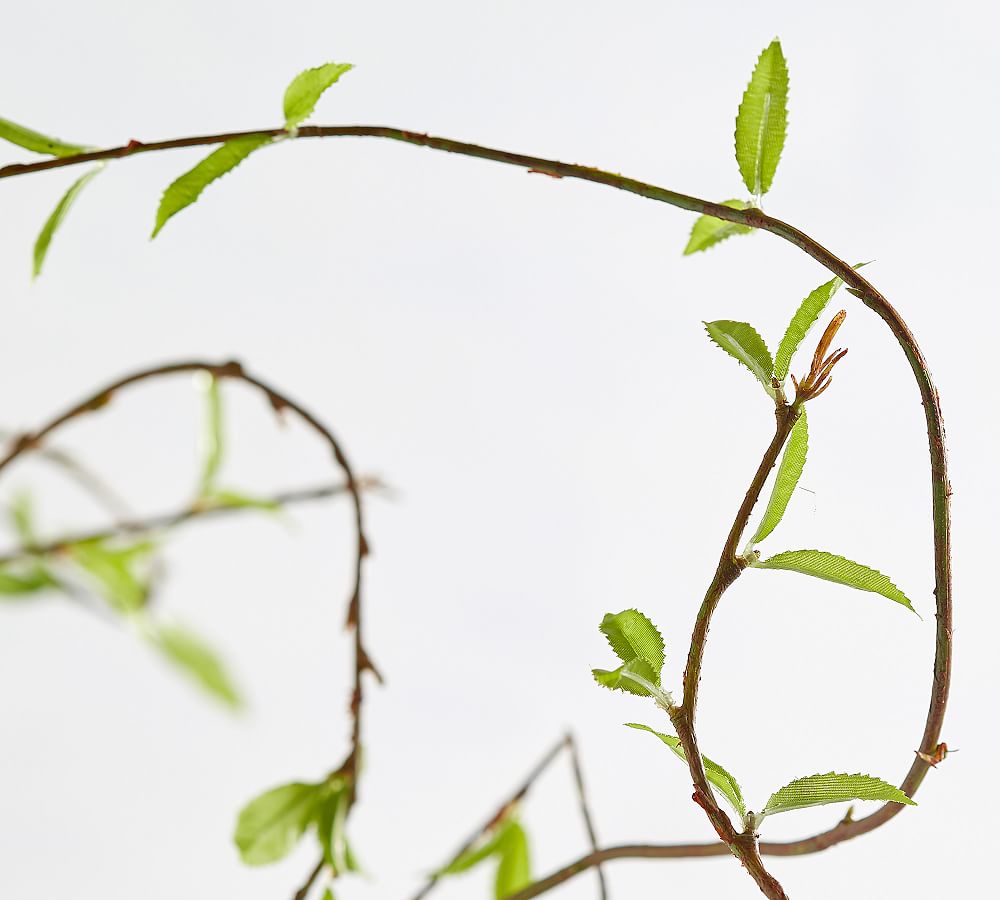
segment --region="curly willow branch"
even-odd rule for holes
[[[936,611],[936,646],[929,706],[919,746],[920,752],[932,757],[940,737],[949,693],[952,653],[952,601],[950,535],[950,496],[944,426],[939,397],[927,364],[912,332],[889,301],[857,271],[804,232],[755,208],[736,209],[595,168],[516,153],[387,126],[368,125],[302,126],[296,138],[375,137],[515,166],[557,178],[573,178],[607,186],[693,212],[700,213],[776,235],[801,249],[846,283],[889,328],[905,354],[917,384],[925,414],[930,458]],[[180,138],[152,143],[131,142],[127,145],[77,155],[0,168],[0,179],[97,160],[115,159],[168,149],[216,144],[237,138],[258,135],[289,137],[281,128]],[[886,804],[870,815],[852,822],[843,822],[826,832],[785,844],[760,843],[761,854],[795,855],[820,850],[877,828],[895,816],[901,808],[898,804]],[[630,855],[668,857],[713,855],[730,852],[727,846],[715,845],[678,846],[668,854],[665,848],[649,848],[654,854],[620,848],[592,854],[562,871],[570,874],[549,885],[549,878],[516,895],[514,900],[525,900],[568,878],[574,872],[606,860]],[[917,755],[899,787],[912,797],[931,766]],[[365,551],[358,502],[359,566]],[[358,639],[359,666],[369,667]],[[357,596],[351,601],[352,619],[358,615]]]

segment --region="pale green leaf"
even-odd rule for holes
[[[337,876],[351,869],[348,858],[346,837],[344,831],[345,822],[350,802],[350,792],[346,780],[340,779],[329,785],[316,816],[316,826],[325,861]]]
[[[780,569],[798,572],[884,596],[914,611],[909,599],[888,577],[873,569],[835,554],[816,550],[796,550],[778,554],[768,559],[754,563],[757,568]]]
[[[806,459],[808,444],[808,429],[805,409],[802,408],[799,416],[792,429],[782,456],[769,500],[764,515],[752,540],[751,545],[757,544],[768,536],[780,522],[801,476]]]
[[[35,516],[32,498],[27,492],[19,492],[12,500],[9,510],[12,525],[21,543],[26,547],[32,547],[38,543],[34,521]]]
[[[0,118],[0,138],[33,152],[60,157],[71,156],[86,152],[87,147],[67,143],[55,138],[47,136],[6,119]]]
[[[203,498],[213,493],[217,476],[224,454],[223,416],[220,383],[214,376],[206,375],[205,390],[206,413],[202,441],[202,467],[200,479],[199,496]]]
[[[209,184],[235,168],[254,151],[273,140],[269,135],[252,135],[227,142],[169,185],[163,195],[157,213],[155,226],[151,237],[155,238],[169,219],[181,210],[194,203]]]
[[[462,873],[469,870],[497,853],[503,839],[503,826],[499,826],[449,863],[433,874],[435,878]]]
[[[769,815],[820,805],[855,800],[871,800],[913,805],[918,805],[898,788],[880,779],[868,775],[856,774],[838,774],[830,772],[797,779],[772,794],[763,811],[754,818],[756,824]]]
[[[324,890],[321,900],[335,900],[335,896],[332,890],[328,885]]]
[[[682,255],[689,255],[709,248],[734,235],[750,233],[753,229],[747,226],[731,222],[708,215],[701,215],[694,223],[689,240]],[[720,204],[735,209],[745,209],[749,205],[745,202],[738,200],[727,200]]]
[[[727,320],[719,320],[712,322],[704,322],[709,338],[727,353],[749,369],[762,384],[769,394],[774,394],[771,382],[773,367],[771,355],[763,339],[757,331],[747,323]]]
[[[7,600],[22,600],[51,588],[60,587],[59,583],[51,573],[41,565],[35,562],[25,564],[8,563],[0,567],[0,601]]]
[[[36,240],[33,251],[33,277],[40,275],[53,236],[64,220],[68,212],[85,186],[105,167],[101,164],[90,170],[78,179],[70,186],[44,224]]]
[[[702,754],[702,761],[706,777],[712,786],[718,789],[723,796],[729,803],[742,821],[747,815],[746,807],[739,784],[731,774],[721,766]],[[629,727],[646,731],[656,736],[680,759],[686,762],[686,756],[680,741],[677,737],[659,732],[645,725],[633,723],[627,723]]]
[[[176,626],[157,626],[152,634],[152,641],[169,661],[180,669],[209,693],[232,708],[241,706],[241,699],[224,665],[215,652],[198,637],[186,629]]]
[[[780,381],[784,381],[788,374],[792,357],[837,290],[844,283],[838,276],[812,291],[802,302],[796,311],[779,345],[775,358],[774,375]]]
[[[244,862],[250,865],[262,865],[280,860],[293,849],[313,820],[326,784],[290,783],[270,790],[249,802],[239,813],[234,836],[234,840]]]
[[[312,115],[315,106],[322,94],[344,74],[352,68],[352,64],[342,64],[328,63],[302,72],[293,79],[286,90],[284,97],[284,112],[287,130],[295,128]]]
[[[628,609],[616,614],[606,614],[601,623],[600,630],[606,637],[612,649],[622,662],[627,664],[637,659],[644,660],[656,674],[655,684],[659,684],[659,674],[664,664],[664,640],[654,625],[646,616],[634,609]]]
[[[740,105],[736,121],[735,140],[736,157],[744,182],[754,197],[759,197],[770,189],[786,136],[787,111],[788,71],[779,41],[775,39],[760,55]]]
[[[281,510],[281,503],[272,499],[255,497],[230,490],[221,489],[211,491],[200,499],[206,502],[212,507],[241,508],[252,508],[272,512]]]
[[[495,899],[501,900],[518,892],[530,884],[532,880],[529,848],[527,836],[521,825],[515,821],[508,821],[503,828],[498,849],[499,861],[495,882]]]
[[[127,614],[137,612],[145,606],[149,589],[146,568],[149,556],[155,551],[155,544],[150,541],[141,541],[117,546],[109,539],[99,538],[91,540],[78,542],[67,547],[67,553],[94,581],[99,591],[116,611]]]
[[[618,689],[640,696],[657,696],[656,690],[659,686],[660,673],[652,669],[647,661],[639,659],[635,659],[614,670],[592,669],[592,673],[596,681],[603,686],[613,690]],[[644,686],[644,682],[653,686],[654,692]]]

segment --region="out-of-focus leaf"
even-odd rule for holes
[[[718,789],[723,796],[729,803],[742,821],[747,815],[746,807],[739,784],[733,776],[723,767],[702,754],[702,761],[706,777],[712,786]],[[659,732],[645,725],[633,723],[628,723],[628,727],[646,731],[656,736],[680,759],[686,762],[686,756],[680,741],[677,737]]]
[[[280,860],[293,849],[313,820],[324,791],[325,783],[313,784],[295,782],[274,788],[251,800],[241,811],[238,817],[234,839],[243,861],[249,865],[265,865]]]
[[[168,660],[180,669],[210,694],[232,708],[238,708],[241,704],[241,699],[223,663],[211,648],[189,630],[176,626],[157,626],[152,633],[153,642]]]
[[[34,522],[35,518],[33,503],[30,495],[25,492],[21,492],[14,496],[9,509],[10,519],[18,538],[25,547],[31,547],[37,545],[38,541]]]
[[[518,892],[532,882],[529,845],[526,833],[519,823],[513,820],[506,823],[502,830],[500,843],[498,848],[499,862],[497,869],[495,883],[495,899],[501,900]]]
[[[809,575],[862,590],[877,593],[902,605],[915,612],[908,598],[889,578],[878,571],[835,554],[816,550],[795,550],[778,554],[768,559],[754,563],[755,567],[769,569],[783,569]]]
[[[281,505],[278,501],[267,498],[259,498],[229,490],[214,490],[200,498],[213,506],[233,508],[254,508],[270,512],[281,511]]]
[[[49,571],[37,562],[32,562],[26,565],[10,563],[0,566],[0,601],[23,600],[48,589],[60,587],[59,583]]]
[[[760,55],[738,111],[735,133],[735,146],[738,165],[745,184],[754,197],[759,197],[770,189],[786,136],[787,111],[788,71],[779,41],[775,39]]]
[[[33,277],[38,277],[42,270],[51,241],[55,233],[61,225],[68,212],[83,189],[104,167],[103,163],[93,168],[80,177],[70,186],[44,224],[36,240],[33,251]]]
[[[59,157],[72,156],[85,152],[87,148],[81,145],[69,144],[58,139],[47,136],[6,119],[0,118],[0,138],[33,152]]]
[[[352,68],[352,64],[341,64],[330,63],[305,70],[295,77],[286,89],[283,106],[287,129],[294,129],[312,115],[315,106],[322,94],[344,74]]]
[[[217,475],[223,459],[224,449],[223,417],[220,384],[219,379],[204,372],[205,378],[205,399],[206,409],[205,422],[202,440],[202,468],[200,480],[199,497],[206,497],[213,492]]]
[[[151,235],[154,239],[170,218],[186,207],[194,203],[209,184],[235,168],[252,153],[273,140],[269,135],[252,135],[227,142],[169,185],[163,195],[157,213],[155,227]]]
[[[750,545],[759,543],[769,536],[780,522],[785,512],[803,471],[808,447],[808,429],[805,408],[801,409],[800,415],[793,427],[779,465],[773,488],[764,515]]]
[[[434,878],[457,874],[467,871],[495,854],[499,847],[503,837],[503,827],[499,826],[492,832],[483,838],[448,864],[434,873]]]
[[[748,226],[726,221],[709,215],[701,215],[694,223],[689,240],[682,255],[689,255],[699,251],[703,251],[734,235],[750,233],[753,229]],[[749,205],[745,202],[738,200],[722,201],[722,205],[735,209],[745,209]]]
[[[91,540],[78,542],[67,547],[67,554],[94,579],[101,593],[112,608],[121,613],[126,614],[138,612],[145,606],[149,591],[148,578],[143,569],[149,557],[157,549],[153,541],[141,541],[115,546],[110,539],[98,538]]]
[[[350,793],[347,781],[341,778],[329,783],[320,804],[316,817],[317,832],[326,862],[332,869],[336,876],[351,870],[346,838],[344,828],[350,801]]]

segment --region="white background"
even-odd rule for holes
[[[372,878],[342,884],[338,897],[405,900],[568,726],[580,739],[602,843],[711,840],[683,768],[656,740],[620,727],[627,720],[666,724],[651,706],[597,689],[588,668],[612,662],[596,626],[604,613],[636,605],[658,622],[668,641],[667,681],[678,687],[692,621],[735,510],[772,430],[768,402],[749,375],[705,340],[701,319],[750,319],[774,347],[798,301],[829,276],[798,250],[766,234],[737,238],[705,255],[681,258],[691,215],[612,190],[375,140],[304,141],[261,152],[148,241],[160,191],[206,151],[167,152],[114,164],[90,186],[55,240],[43,278],[29,281],[33,236],[77,170],[0,183],[1,424],[29,429],[96,386],[131,369],[180,357],[239,358],[332,423],[360,472],[381,475],[397,493],[370,502],[369,645],[388,682],[366,704],[367,768],[350,834]],[[992,874],[988,780],[995,756],[996,277],[996,14],[987,3],[713,3],[479,2],[94,2],[11,5],[0,34],[0,114],[71,140],[101,145],[279,124],[283,87],[300,69],[334,59],[358,66],[321,100],[315,123],[384,123],[609,169],[716,200],[743,194],[731,146],[735,110],[759,50],[779,34],[791,68],[789,140],[766,206],[851,261],[877,259],[866,273],[904,313],[933,365],[947,417],[954,478],[956,662],[945,740],[962,751],[930,775],[911,809],[874,834],[813,857],[771,861],[792,898],[964,896]],[[0,610],[0,895],[6,898],[288,898],[315,860],[313,846],[268,869],[243,868],[229,839],[237,808],[275,782],[320,778],[346,752],[349,646],[341,631],[352,540],[346,503],[295,510],[291,528],[259,516],[191,527],[170,543],[160,605],[214,640],[250,698],[247,713],[234,718],[200,697],[130,636],[57,599]],[[924,725],[933,645],[930,497],[922,408],[903,356],[882,323],[845,293],[848,357],[811,415],[812,446],[802,488],[766,550],[819,546],[882,568],[909,594],[924,621],[882,598],[784,572],[749,573],[724,598],[707,647],[699,724],[703,748],[736,772],[752,807],[790,778],[829,769],[902,779]],[[124,396],[109,410],[65,431],[58,442],[102,470],[138,510],[164,510],[185,501],[195,478],[200,407],[187,377]],[[226,484],[258,491],[334,478],[327,454],[298,426],[281,431],[258,398],[232,387]],[[607,866],[613,896],[754,897],[756,890],[732,859],[619,862]],[[566,767],[557,767],[524,806],[539,875],[565,864],[587,849]],[[30,487],[47,533],[102,522],[96,510],[47,469],[28,462],[4,473],[3,496]],[[833,825],[844,809],[827,807],[768,820],[765,838],[791,839]],[[490,897],[486,871],[440,886],[439,897]],[[593,875],[581,875],[552,897],[594,898]],[[4,146],[5,162],[29,155]]]

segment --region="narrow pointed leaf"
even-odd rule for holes
[[[191,678],[208,693],[232,708],[241,706],[241,699],[223,663],[213,650],[198,637],[186,629],[175,626],[158,626],[152,636],[154,644],[170,662]]]
[[[805,464],[808,446],[808,430],[806,414],[803,408],[798,419],[794,424],[780,462],[775,480],[765,513],[751,542],[752,545],[764,540],[780,522],[801,476]]]
[[[748,226],[726,221],[709,215],[701,215],[694,223],[689,240],[682,255],[689,255],[709,248],[734,235],[750,233],[753,229]],[[749,204],[739,200],[722,201],[722,205],[735,209],[746,209]]]
[[[873,569],[835,554],[816,550],[796,550],[778,554],[768,559],[755,563],[756,568],[781,569],[798,572],[884,596],[915,612],[908,598],[888,577]]]
[[[341,779],[328,786],[316,815],[316,827],[325,860],[337,876],[351,869],[347,856],[347,846],[344,827],[349,806],[349,794],[347,782]]]
[[[740,818],[741,821],[745,819],[747,813],[744,799],[739,785],[735,778],[725,769],[721,766],[702,754],[702,761],[706,776],[711,785],[719,790]],[[646,725],[634,723],[627,723],[627,727],[646,731],[656,736],[681,760],[686,762],[686,755],[677,737],[659,732]]]
[[[243,861],[249,865],[262,865],[280,860],[292,850],[312,821],[322,794],[323,784],[290,783],[270,790],[251,801],[241,810],[237,822],[234,839]]]
[[[197,200],[202,192],[209,184],[235,168],[252,153],[263,145],[270,143],[272,139],[266,135],[252,135],[227,142],[169,185],[163,195],[157,213],[155,226],[152,235],[154,239],[171,217]]]
[[[530,854],[527,836],[521,825],[515,821],[509,821],[503,828],[498,849],[499,861],[495,882],[495,899],[501,900],[518,892],[529,885],[532,880],[531,871]]]
[[[458,856],[448,864],[433,874],[435,878],[462,873],[469,870],[497,853],[503,839],[503,827],[499,826],[489,836]]]
[[[738,165],[745,184],[754,197],[759,197],[770,189],[786,136],[787,111],[788,71],[779,41],[775,40],[761,53],[740,105],[736,121],[735,146]]]
[[[206,414],[202,442],[203,459],[199,490],[200,498],[212,495],[224,452],[223,414],[219,379],[209,375],[205,391]]]
[[[606,614],[600,626],[600,630],[606,637],[611,648],[623,663],[630,663],[637,659],[644,660],[656,674],[655,684],[659,684],[659,674],[664,664],[664,640],[654,625],[646,616],[634,609],[628,609],[616,614]]]
[[[286,90],[284,98],[284,113],[286,121],[286,128],[293,129],[303,122],[313,113],[315,105],[325,90],[335,83],[341,76],[353,67],[349,64],[328,63],[302,72],[293,79]]]
[[[0,118],[0,138],[33,152],[59,157],[72,156],[85,152],[87,148],[81,145],[71,144],[45,135],[6,119]]]
[[[592,673],[597,683],[612,690],[622,690],[640,696],[655,696],[648,688],[644,687],[641,681],[627,676],[632,675],[659,688],[660,673],[653,670],[649,663],[641,659],[635,659],[614,670],[592,669]]]
[[[27,548],[38,544],[35,526],[35,515],[33,502],[30,494],[26,492],[20,492],[13,499],[9,510],[11,523],[21,543]]]
[[[764,809],[755,819],[758,823],[768,815],[825,804],[857,800],[871,800],[900,803],[906,805],[918,805],[897,787],[870,775],[854,774],[854,775],[830,773],[820,774],[794,780],[771,796]]]
[[[281,505],[279,501],[267,498],[258,498],[235,491],[222,489],[223,490],[214,490],[200,498],[215,507],[240,508],[252,508],[270,512],[281,511]]]
[[[0,601],[11,600],[23,600],[46,590],[59,587],[59,583],[56,579],[48,570],[38,563],[31,563],[25,567],[12,564],[8,564],[0,568]]]
[[[113,609],[124,614],[137,612],[145,606],[149,590],[147,574],[145,570],[148,559],[155,549],[155,544],[149,540],[119,545],[106,539],[95,539],[72,544],[67,548],[68,554],[94,581],[99,591]]]
[[[704,323],[708,335],[713,342],[751,371],[769,394],[773,393],[771,382],[773,363],[770,353],[763,339],[757,331],[747,323],[727,320],[718,320]]]
[[[36,240],[33,251],[33,277],[40,275],[52,238],[62,223],[70,209],[83,189],[103,168],[103,164],[90,170],[72,184],[63,196],[44,224]]]
[[[775,356],[774,374],[781,382],[787,377],[792,357],[835,293],[843,283],[838,276],[812,291],[802,302],[796,311],[780,343]]]

